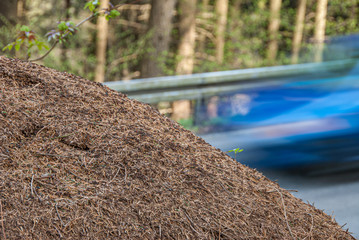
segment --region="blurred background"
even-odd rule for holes
[[[227,152],[232,149],[241,148],[245,150],[234,157],[242,163],[258,169],[285,188],[298,190],[294,195],[322,209],[359,238],[359,66],[357,60],[359,56],[359,0],[250,0],[109,0],[95,1],[73,0],[0,0],[0,50],[17,38],[22,25],[27,25],[38,37],[39,41],[47,42],[46,33],[56,28],[60,21],[72,21],[76,25],[93,13],[83,7],[89,2],[102,7],[115,6],[121,15],[106,22],[103,15],[85,22],[70,39],[56,48],[45,58],[38,62],[49,67],[79,75],[97,82],[103,82],[114,89],[127,93],[131,97],[147,102],[215,146]],[[26,58],[26,49],[0,51],[0,55],[22,58]],[[46,50],[32,52],[32,59],[45,54]]]

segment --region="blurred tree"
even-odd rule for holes
[[[292,46],[292,54],[291,61],[293,64],[298,63],[299,51],[300,51],[301,43],[303,36],[303,31],[305,15],[306,8],[306,4],[307,0],[299,0],[298,2],[298,6],[296,16],[296,22],[293,39]]]
[[[176,0],[151,0],[151,9],[150,16],[148,24],[148,33],[150,34],[150,38],[148,42],[148,47],[147,52],[144,56],[142,60],[141,67],[141,77],[154,77],[163,75],[164,67],[168,53],[170,41],[170,36],[172,28],[172,21]]]
[[[200,17],[198,18],[197,16],[196,21],[199,21],[202,26],[205,21],[206,23],[206,18],[208,14],[208,12],[209,0],[202,0],[200,3],[199,7],[200,13]],[[199,28],[200,32],[198,34],[198,38],[197,36],[198,42],[198,53],[203,53],[205,52],[205,48],[206,42],[205,44],[206,38],[206,30],[203,28]]]
[[[322,55],[324,46],[325,34],[326,18],[327,12],[327,8],[328,0],[318,0],[317,3],[317,7],[315,19],[315,27],[314,36],[315,50],[314,61],[317,62],[321,62],[322,60]]]
[[[107,21],[105,16],[99,16],[97,20],[97,24],[96,27],[97,31],[96,44],[96,58],[97,62],[95,72],[95,82],[101,82],[101,83],[105,81],[106,56],[107,43],[108,35],[108,21]],[[109,0],[101,0],[100,3],[100,9],[104,9],[108,8],[109,4]]]
[[[179,0],[179,40],[177,56],[179,60],[176,67],[176,74],[190,74],[193,72],[194,58],[194,54],[196,35],[196,22],[195,24],[196,16],[196,12],[197,0]]]
[[[0,3],[0,14],[1,16],[6,18],[7,19],[2,21],[0,17],[0,26],[1,26],[7,23],[3,22],[6,21],[15,22],[17,17],[17,1],[13,0],[8,1],[6,0],[2,0]]]
[[[194,55],[196,35],[196,14],[197,0],[179,0],[179,40],[177,56],[179,60],[176,67],[176,74],[192,74],[194,65]],[[172,107],[172,118],[175,120],[186,119],[190,118],[191,114],[191,102],[188,100],[182,100],[173,102]]]
[[[228,9],[228,0],[217,0],[216,3],[215,8],[217,20],[216,25],[216,59],[219,64],[223,63],[224,52],[225,40],[225,36],[227,23]]]
[[[276,58],[278,50],[278,42],[279,36],[278,32],[280,24],[280,12],[282,0],[270,0],[270,17],[268,30],[269,32],[269,42],[267,52],[267,57],[269,61],[269,64],[273,64]]]
[[[68,21],[70,20],[70,12],[71,4],[71,0],[64,0],[65,12],[65,19],[63,20]],[[67,52],[66,47],[65,45],[61,45],[61,63],[62,61],[65,65],[67,62],[67,54],[66,54]]]
[[[26,10],[25,12],[26,6],[26,0],[17,0],[17,13],[18,23],[23,24],[26,22]]]

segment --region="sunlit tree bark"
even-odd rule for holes
[[[205,52],[206,40],[206,36],[204,32],[205,31],[200,31],[198,35],[198,52],[203,53]],[[207,14],[208,10],[209,0],[202,0],[201,3],[200,7],[201,5],[200,12],[201,10],[201,15],[204,16]]]
[[[270,16],[268,32],[269,32],[269,42],[267,52],[267,58],[271,64],[274,60],[275,60],[277,55],[278,49],[278,32],[280,24],[280,10],[282,1],[280,0],[271,0],[270,3]]]
[[[108,22],[105,18],[105,16],[100,16],[98,17],[96,29],[97,28],[96,49],[96,56],[97,62],[95,72],[95,81],[98,82],[104,82],[105,80],[106,55],[107,42],[108,34]],[[109,4],[109,0],[101,0],[100,5],[100,9],[108,8]]]
[[[306,5],[307,0],[299,0],[298,5],[298,7],[296,15],[296,20],[295,31],[294,31],[292,51],[292,56],[291,60],[293,64],[298,63],[298,61],[299,53],[303,35],[304,19],[305,19]]]
[[[176,0],[151,0],[151,8],[150,17],[148,25],[148,33],[150,34],[150,38],[147,52],[144,57],[141,64],[141,77],[154,77],[163,75],[163,67],[165,63],[165,58],[169,48],[170,38],[170,33],[172,29],[172,20],[174,13],[174,9]]]
[[[315,48],[314,61],[317,62],[321,62],[322,60],[322,54],[324,46],[325,34],[326,20],[327,10],[327,6],[328,0],[318,0],[317,3],[316,15],[315,20],[315,27],[314,36]]]
[[[197,0],[179,0],[179,11],[180,15],[179,20],[179,32],[180,36],[178,50],[178,56],[179,60],[176,69],[177,74],[190,74],[193,72],[194,60],[194,54],[196,35],[195,27],[196,27],[195,21]],[[184,119],[188,119],[191,114],[191,104],[189,100],[182,100],[180,101],[175,101],[172,106],[173,108],[172,118],[175,120]]]
[[[217,0],[216,2],[215,9],[217,17],[217,21],[216,28],[217,26],[216,37],[216,58],[217,62],[221,64],[223,61],[224,56],[225,36],[227,22],[228,10],[228,0]]]
[[[1,0],[0,3],[0,15],[4,16],[6,19],[11,21],[12,22],[16,20],[17,16],[17,2],[14,0],[9,1]],[[0,26],[1,26],[5,23],[3,23],[0,18]]]
[[[20,24],[24,24],[25,22],[25,18],[26,14],[25,11],[25,7],[26,1],[24,0],[18,0],[17,3],[17,17]]]
[[[65,9],[65,19],[63,20],[68,21],[70,20],[70,14],[71,0],[66,0],[64,1]],[[65,46],[63,45],[61,45],[61,61],[65,64],[67,60],[67,51]],[[25,0],[21,0],[23,1]]]

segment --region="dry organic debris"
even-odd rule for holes
[[[0,229],[0,239],[215,239],[354,239],[350,234],[341,229],[333,219],[314,207],[304,203],[256,171],[240,164],[206,142],[159,113],[148,105],[132,100],[106,87],[67,73],[63,73],[28,62],[0,57]]]

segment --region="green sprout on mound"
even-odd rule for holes
[[[237,154],[243,151],[243,149],[239,148],[234,148],[236,149],[229,150],[228,153],[233,152],[234,152],[235,156],[235,160],[237,160]]]

